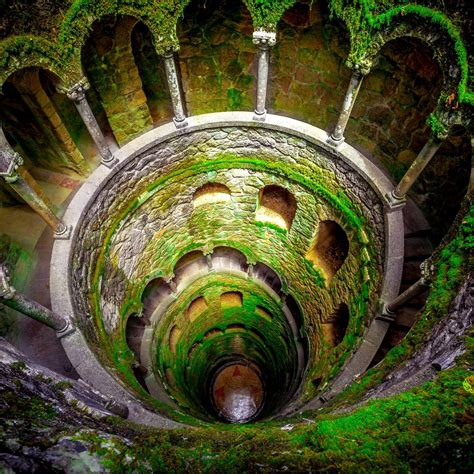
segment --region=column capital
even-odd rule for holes
[[[162,57],[166,59],[173,58],[174,58],[175,51],[173,50],[166,50],[162,55]]]
[[[421,263],[420,268],[421,272],[420,283],[424,285],[425,286],[429,286],[433,280],[435,272],[435,268],[430,259],[428,259]]]
[[[254,44],[261,49],[266,49],[276,44],[276,33],[263,30],[259,28],[259,30],[254,31],[252,36]]]
[[[346,65],[348,68],[361,75],[364,76],[370,73],[373,64],[371,60],[360,60],[362,61],[356,63],[348,59],[346,61]]]
[[[0,299],[12,299],[16,291],[14,287],[10,283],[10,278],[9,273],[7,269],[4,265],[0,265]]]
[[[90,84],[85,76],[80,81],[68,88],[64,87],[60,87],[57,89],[61,92],[66,94],[69,99],[75,102],[79,102],[85,99],[85,95],[86,91],[90,89]]]
[[[24,164],[23,158],[16,152],[12,149],[5,136],[2,128],[0,128],[0,177],[3,177],[7,183],[14,183],[18,179],[18,175],[17,171],[19,167]]]

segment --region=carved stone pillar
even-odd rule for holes
[[[53,230],[55,238],[62,239],[67,239],[70,235],[70,230],[56,215],[52,209],[52,205],[48,200],[40,187],[26,169],[22,168],[23,160],[18,153],[14,152],[8,143],[2,129],[0,127],[0,175],[5,181]]]
[[[68,321],[36,302],[22,294],[17,292],[15,288],[11,286],[8,271],[3,265],[0,265],[0,303],[1,303],[52,328],[58,333],[58,337],[62,337],[67,334],[75,330],[70,327]]]
[[[171,97],[174,114],[173,120],[177,128],[182,128],[187,126],[186,116],[184,110],[181,91],[178,79],[173,53],[169,52],[163,56],[164,60],[167,81]]]
[[[257,46],[258,50],[257,82],[257,89],[255,113],[253,119],[260,121],[264,121],[266,116],[266,101],[268,81],[269,63],[269,53],[270,47],[275,45],[276,41],[276,34],[273,32],[267,32],[262,30],[258,30],[253,33],[253,43]]]
[[[357,68],[352,74],[339,117],[334,130],[329,137],[327,142],[335,146],[339,146],[344,140],[344,132],[349,119],[364,77],[371,69],[365,69]]]
[[[97,148],[101,157],[101,163],[110,168],[112,168],[118,161],[111,152],[103,134],[93,113],[86,97],[86,92],[90,87],[90,85],[85,77],[83,79],[68,89],[61,89],[61,91],[66,93],[68,98],[73,101]]]
[[[421,278],[403,292],[392,301],[384,305],[380,319],[391,321],[395,319],[396,311],[407,302],[421,293],[427,290],[433,278],[433,268],[428,259],[420,265],[421,271]]]
[[[432,136],[425,145],[413,162],[397,186],[391,192],[387,194],[387,198],[391,207],[395,208],[404,206],[406,202],[406,195],[421,173],[441,146],[446,136]]]

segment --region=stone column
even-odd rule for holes
[[[68,321],[36,302],[22,294],[17,292],[15,288],[11,286],[8,271],[3,265],[0,265],[0,303],[5,305],[48,326],[58,332],[58,338],[70,333],[72,329],[69,325]]]
[[[276,34],[273,32],[267,32],[262,30],[258,30],[253,33],[253,43],[257,46],[258,50],[257,82],[257,89],[255,113],[253,119],[259,121],[264,121],[266,117],[266,101],[268,81],[269,63],[269,53],[270,47],[275,45],[276,41]]]
[[[405,174],[397,186],[386,196],[391,208],[397,208],[405,205],[406,201],[406,195],[416,180],[435,154],[442,144],[445,137],[438,137],[432,136],[422,149]]]
[[[44,194],[41,188],[27,170],[22,167],[23,160],[19,154],[13,151],[7,141],[2,129],[0,127],[0,176],[54,231],[54,237],[60,239],[65,239],[69,238],[71,229],[66,226],[56,215],[52,209],[52,206]]]
[[[365,69],[357,68],[353,73],[345,96],[341,112],[334,130],[329,137],[327,142],[335,146],[340,145],[344,140],[344,132],[349,119],[364,77],[371,69]]]
[[[384,305],[381,316],[378,319],[393,321],[396,315],[396,311],[406,303],[429,288],[430,282],[432,281],[434,268],[429,261],[426,261],[421,264],[421,278],[403,292],[392,301]]]
[[[179,83],[175,64],[173,54],[173,52],[169,52],[163,56],[164,60],[167,81],[171,97],[174,114],[173,120],[177,128],[182,128],[187,126],[186,116],[184,110],[181,91]]]
[[[83,79],[68,89],[61,89],[61,92],[65,92],[68,98],[73,101],[97,148],[101,157],[101,163],[110,168],[112,168],[118,161],[111,152],[103,134],[93,113],[86,97],[86,91],[91,87],[85,76]]]

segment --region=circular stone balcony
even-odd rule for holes
[[[144,134],[114,153],[119,163],[111,169],[101,165],[78,191],[64,215],[64,224],[74,226],[71,240],[57,240],[54,244],[51,275],[65,275],[51,280],[53,310],[68,317],[75,330],[60,340],[80,376],[108,395],[128,401],[131,419],[153,418],[158,425],[173,426],[173,420],[192,424],[201,420],[244,421],[271,417],[307,406],[317,406],[340,391],[358,374],[369,366],[390,324],[381,317],[381,304],[397,296],[403,262],[403,222],[400,208],[391,208],[385,197],[393,186],[378,167],[345,142],[337,148],[327,145],[327,132],[289,118],[267,115],[265,122],[256,122],[250,112],[228,112],[188,117],[186,128],[177,129],[172,122]],[[253,392],[253,397],[241,397],[240,409],[231,402],[233,395]],[[231,369],[247,375],[232,382]]]

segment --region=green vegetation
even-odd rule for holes
[[[462,366],[440,374],[437,380],[387,399],[374,400],[348,414],[340,415],[324,415],[304,414],[304,419],[293,419],[294,429],[285,432],[280,428],[290,420],[261,423],[250,426],[215,426],[204,429],[164,431],[128,434],[129,443],[118,437],[105,437],[93,432],[82,433],[76,437],[88,443],[90,452],[99,454],[103,465],[113,472],[150,471],[183,472],[192,468],[193,472],[252,472],[260,470],[320,471],[341,472],[385,472],[389,470],[399,472],[452,470],[456,472],[472,472],[474,461],[470,449],[474,432],[472,424],[472,396],[463,389],[462,382],[470,372]]]
[[[295,4],[297,0],[244,0],[251,14],[253,22],[255,27],[271,31],[275,30],[277,24],[286,10]]]

